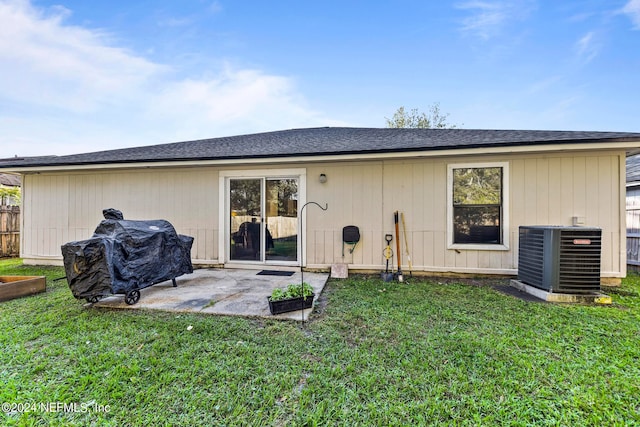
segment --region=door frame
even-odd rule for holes
[[[243,268],[262,267],[266,265],[281,266],[300,266],[302,261],[301,258],[302,253],[300,243],[301,234],[298,235],[296,261],[274,261],[260,260],[254,261],[234,260],[230,260],[230,254],[228,250],[231,238],[230,231],[230,179],[258,179],[287,178],[294,178],[298,179],[298,210],[306,203],[306,168],[293,168],[291,169],[261,169],[239,170],[230,170],[220,171],[219,176],[219,224],[218,245],[219,260],[225,267],[238,266]],[[299,232],[306,233],[306,227]]]

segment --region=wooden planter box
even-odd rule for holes
[[[0,301],[4,301],[29,295],[45,292],[46,288],[46,278],[43,276],[0,276]]]
[[[269,307],[272,315],[279,314],[298,310],[311,308],[315,294],[310,294],[303,302],[303,297],[298,297],[275,301],[271,301],[270,297],[268,297]]]

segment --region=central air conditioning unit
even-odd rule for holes
[[[566,293],[588,293],[600,291],[601,239],[601,229],[588,227],[546,226],[519,226],[519,235],[518,280],[524,283],[549,292]]]

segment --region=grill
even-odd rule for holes
[[[99,224],[91,238],[87,240],[70,242],[61,247],[64,263],[67,281],[74,296],[78,299],[83,298],[92,303],[112,294],[124,294],[126,304],[134,304],[138,302],[141,289],[169,280],[176,286],[175,278],[193,272],[190,253],[194,238],[189,236],[178,235],[171,224],[164,220],[124,220],[121,212],[107,208],[104,212],[105,220]]]

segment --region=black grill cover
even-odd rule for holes
[[[173,226],[166,220],[147,220],[143,221],[129,220],[106,219],[99,224],[91,238],[83,241],[69,242],[61,247],[67,281],[74,296],[79,299],[104,296],[110,294],[122,294],[134,289],[140,289],[193,272],[190,253],[193,242],[192,237],[177,234]]]

